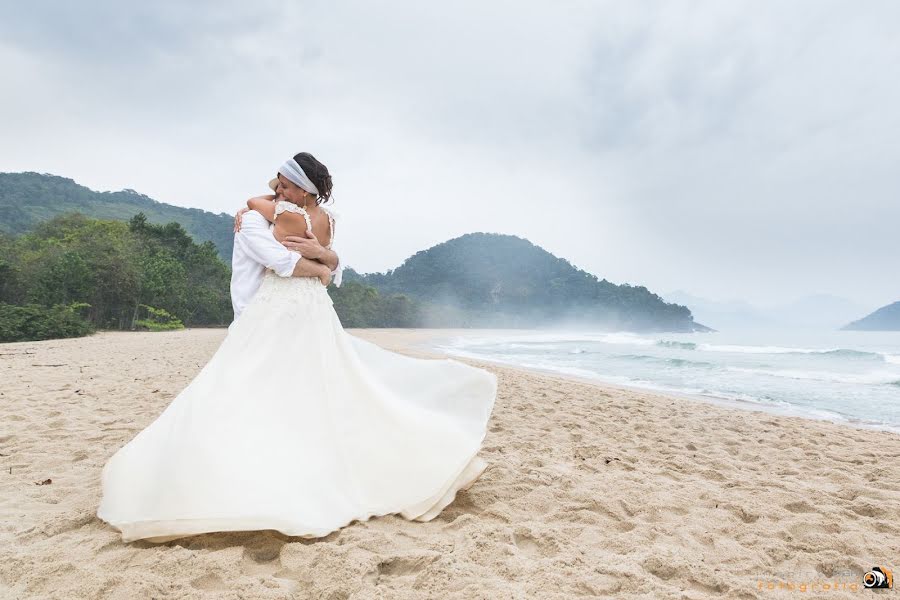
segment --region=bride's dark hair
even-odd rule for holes
[[[319,191],[316,202],[316,205],[323,203],[331,198],[332,186],[332,178],[327,168],[311,154],[307,152],[302,152],[295,155],[293,158],[300,166]]]

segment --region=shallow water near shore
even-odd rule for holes
[[[742,404],[787,414],[817,418],[900,432],[900,332],[810,331],[769,331],[641,334],[624,332],[522,330],[490,331],[431,339],[430,347],[450,355],[491,361],[633,387],[704,398],[732,405]]]

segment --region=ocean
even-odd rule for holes
[[[900,432],[900,332],[810,331],[773,331],[648,334],[579,331],[517,330],[475,330],[470,334],[434,339],[429,345],[448,354],[591,379],[624,386],[685,395],[728,404]]]

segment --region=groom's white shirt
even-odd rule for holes
[[[269,222],[258,212],[252,210],[245,213],[242,218],[240,231],[235,234],[232,261],[231,295],[235,321],[262,283],[266,268],[270,268],[280,277],[290,277],[301,256],[298,252],[290,251],[274,238]],[[332,272],[334,285],[341,286],[343,266],[339,258],[338,266]]]

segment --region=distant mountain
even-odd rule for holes
[[[835,330],[854,316],[866,311],[865,307],[846,298],[825,294],[814,294],[786,303],[762,307],[753,305],[743,300],[716,301],[696,296],[681,290],[664,294],[666,300],[688,306],[697,320],[723,331],[784,328],[797,329]]]
[[[180,223],[196,242],[212,241],[225,262],[230,263],[233,243],[233,215],[217,214],[194,208],[184,208],[158,202],[129,188],[118,192],[97,192],[76,183],[71,179],[47,174],[27,172],[23,173],[0,173],[0,233],[19,234],[33,229],[37,224],[62,214],[76,212],[92,218],[127,221],[141,211],[149,222],[155,224]]]
[[[706,327],[695,322],[689,309],[680,305],[667,303],[643,286],[617,285],[586,272],[517,236],[478,232],[463,235],[414,254],[400,266],[385,273],[359,274],[355,272],[345,273],[345,279],[358,280],[385,293],[402,293],[431,307],[425,314],[430,326],[539,327],[575,325],[634,331],[706,331]]]
[[[842,329],[847,330],[890,331],[900,331],[900,301],[898,301],[878,309],[870,314],[863,318],[845,325]]]
[[[828,294],[813,294],[780,306],[772,310],[778,319],[784,322],[789,322],[798,327],[811,328],[823,328],[831,330],[838,329],[855,316],[868,312],[872,307],[862,305],[849,299]]]
[[[767,315],[761,310],[742,300],[724,301],[716,301],[700,297],[681,290],[664,294],[665,300],[687,306],[691,311],[695,319],[721,331],[732,331],[736,330],[770,328],[778,322],[773,316]]]

